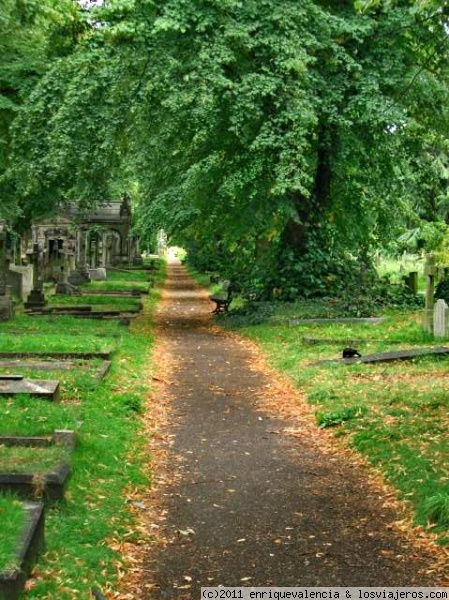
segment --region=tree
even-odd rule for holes
[[[30,96],[34,87],[48,70],[50,63],[59,57],[70,54],[84,28],[80,7],[75,0],[4,0],[0,7],[0,54],[2,58],[0,65],[0,179],[10,165],[11,143],[11,127],[22,106]],[[10,196],[10,202],[6,203],[9,194],[2,194],[1,216],[7,216],[17,205],[16,198]]]
[[[153,55],[153,79],[147,84],[142,126],[148,132],[140,152],[146,159],[146,186],[153,199],[148,219],[170,215],[171,229],[187,243],[194,238],[196,253],[201,245],[209,255],[217,244],[234,269],[236,261],[241,272],[257,262],[258,248],[271,246],[271,255],[260,263],[264,270],[271,261],[273,274],[269,285],[290,283],[294,295],[302,287],[326,289],[327,277],[340,263],[337,259],[342,249],[365,258],[369,246],[384,239],[407,206],[410,193],[422,188],[417,178],[432,130],[440,140],[442,131],[447,131],[447,115],[435,110],[437,104],[447,104],[447,61],[440,49],[447,42],[446,15],[440,8],[412,3],[371,3],[363,13],[355,11],[351,2],[244,2],[188,2],[175,0],[164,3],[152,31],[158,42]],[[416,143],[425,128],[427,135],[418,147]],[[313,270],[310,280],[303,276]]]
[[[444,149],[443,136],[447,129],[447,112],[435,108],[447,103],[447,12],[439,3],[385,0],[349,1],[244,0],[112,0],[91,12],[92,28],[75,53],[57,63],[38,84],[16,123],[14,164],[8,176],[28,207],[44,201],[47,209],[63,197],[93,202],[106,197],[121,184],[133,185],[139,199],[139,227],[165,227],[178,243],[194,249],[197,260],[267,290],[282,285],[289,297],[306,290],[324,292],[355,263],[350,256],[368,260],[369,248],[385,239],[398,222],[398,214],[406,214],[417,200],[422,207],[431,197],[419,171],[434,175],[431,193],[442,194],[444,186],[430,157]]]

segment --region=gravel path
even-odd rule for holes
[[[225,334],[212,324],[210,316],[212,305],[180,265],[170,265],[164,300],[157,321],[157,335],[168,372],[160,375],[158,396],[170,405],[157,451],[166,453],[166,468],[158,476],[153,494],[154,513],[158,523],[156,541],[148,550],[145,559],[145,577],[138,599],[200,598],[200,586],[391,586],[436,585],[431,573],[432,556],[423,549],[418,550],[390,524],[403,516],[395,513],[391,503],[368,480],[366,469],[349,460],[344,453],[330,453],[314,439],[307,432],[296,438],[286,434],[291,424],[263,410],[263,398],[272,383],[272,376],[253,369],[254,356],[251,347],[237,336]]]

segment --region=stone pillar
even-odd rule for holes
[[[33,246],[33,250],[31,256],[31,260],[33,267],[33,287],[24,305],[26,309],[36,309],[44,307],[47,303],[43,290],[43,283],[40,271],[40,253],[39,246],[36,242]]]
[[[7,284],[7,279],[6,240],[6,232],[2,231],[0,233],[0,320],[8,320],[12,318],[14,314],[13,305],[10,288]]]
[[[90,281],[89,274],[87,269],[86,260],[86,238],[87,236],[86,231],[81,228],[78,233],[78,243],[77,254],[78,256],[77,267],[70,275],[68,281],[71,285],[77,286],[81,285]]]
[[[100,249],[101,249],[100,256],[100,266],[104,268],[106,268],[107,264],[107,233],[103,233],[102,235]]]
[[[424,314],[424,329],[430,333],[433,333],[433,316],[434,302],[435,280],[436,267],[435,266],[435,257],[433,253],[426,255],[426,264],[425,268],[426,282],[425,309]]]

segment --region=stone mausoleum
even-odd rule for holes
[[[72,270],[81,264],[91,269],[123,266],[141,263],[138,238],[131,233],[132,217],[129,195],[125,194],[121,200],[102,203],[90,212],[82,211],[73,203],[62,206],[59,214],[32,225],[30,239],[26,240],[28,246],[38,244],[42,257],[41,261],[44,280],[57,279],[61,268],[67,259]]]

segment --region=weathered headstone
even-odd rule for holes
[[[9,269],[11,273],[16,273],[21,279],[21,299],[23,300],[27,298],[33,288],[33,267],[30,265],[20,265],[10,264]]]
[[[42,308],[47,304],[43,290],[43,283],[40,271],[40,253],[39,246],[37,243],[33,245],[33,251],[31,254],[31,259],[33,266],[33,288],[28,296],[27,300],[24,304],[25,308],[29,309]]]
[[[424,314],[424,329],[433,334],[433,316],[434,302],[435,280],[436,267],[435,264],[435,257],[433,253],[426,255],[426,264],[425,268],[426,282],[425,309]]]
[[[87,234],[84,229],[80,228],[78,235],[78,239],[77,268],[69,275],[68,280],[69,283],[75,286],[81,285],[90,281],[90,279],[86,263],[86,256]]]
[[[435,337],[443,338],[447,336],[448,322],[448,306],[443,299],[439,299],[436,303],[434,308],[434,312],[433,331]]]
[[[107,278],[107,273],[105,268],[101,267],[99,267],[95,268],[89,269],[89,275],[91,280],[94,281],[105,281]]]
[[[63,263],[61,267],[60,273],[59,280],[56,285],[55,292],[58,295],[72,295],[78,291],[76,287],[69,282],[70,266],[69,258],[71,254],[70,247],[70,243],[67,239],[63,242],[62,251]]]
[[[413,294],[417,294],[418,292],[418,272],[416,271],[412,271],[407,275],[403,277],[404,284],[408,287]]]
[[[0,320],[7,320],[11,319],[14,313],[12,299],[9,286],[7,284],[7,279],[6,240],[6,232],[2,231],[0,233]]]

